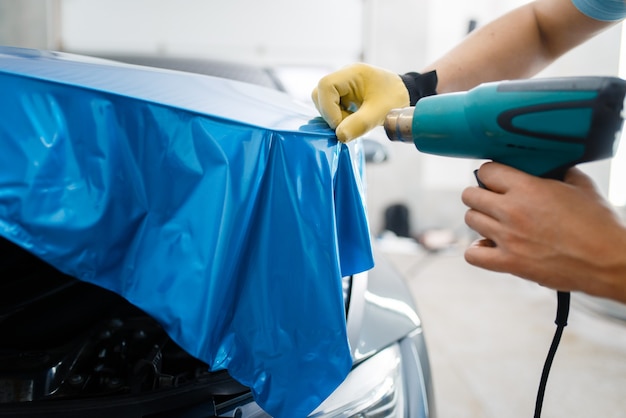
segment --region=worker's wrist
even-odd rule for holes
[[[437,94],[436,89],[438,80],[437,75],[435,70],[425,73],[410,72],[400,76],[409,93],[410,101],[410,106],[414,106],[421,98]]]

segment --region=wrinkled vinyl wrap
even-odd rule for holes
[[[342,382],[352,365],[346,332],[341,277],[372,268],[373,263],[361,186],[361,169],[348,146],[338,143],[333,133],[312,109],[279,92],[239,82],[198,75],[119,64],[67,54],[0,47],[0,140],[0,234],[68,274],[118,293],[159,321],[173,340],[191,354],[208,363],[212,370],[227,369],[234,378],[251,388],[258,405],[275,417],[305,417]]]

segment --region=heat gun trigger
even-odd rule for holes
[[[478,169],[477,169],[473,171],[474,175],[474,176],[480,188],[482,188],[488,190],[484,183],[481,181],[478,175]]]

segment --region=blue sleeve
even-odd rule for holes
[[[572,0],[572,2],[576,8],[584,14],[594,19],[604,21],[615,21],[623,19],[626,15],[626,1],[622,0]]]

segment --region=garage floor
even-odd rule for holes
[[[555,330],[556,293],[532,283],[507,275],[483,271],[468,265],[463,259],[462,246],[434,255],[421,251],[382,248],[396,269],[405,277],[415,297],[424,325],[434,379],[438,418],[504,418],[532,417],[542,368]],[[626,322],[590,310],[577,295],[573,295],[569,319],[553,364],[547,386],[542,418],[583,417],[626,417]]]

